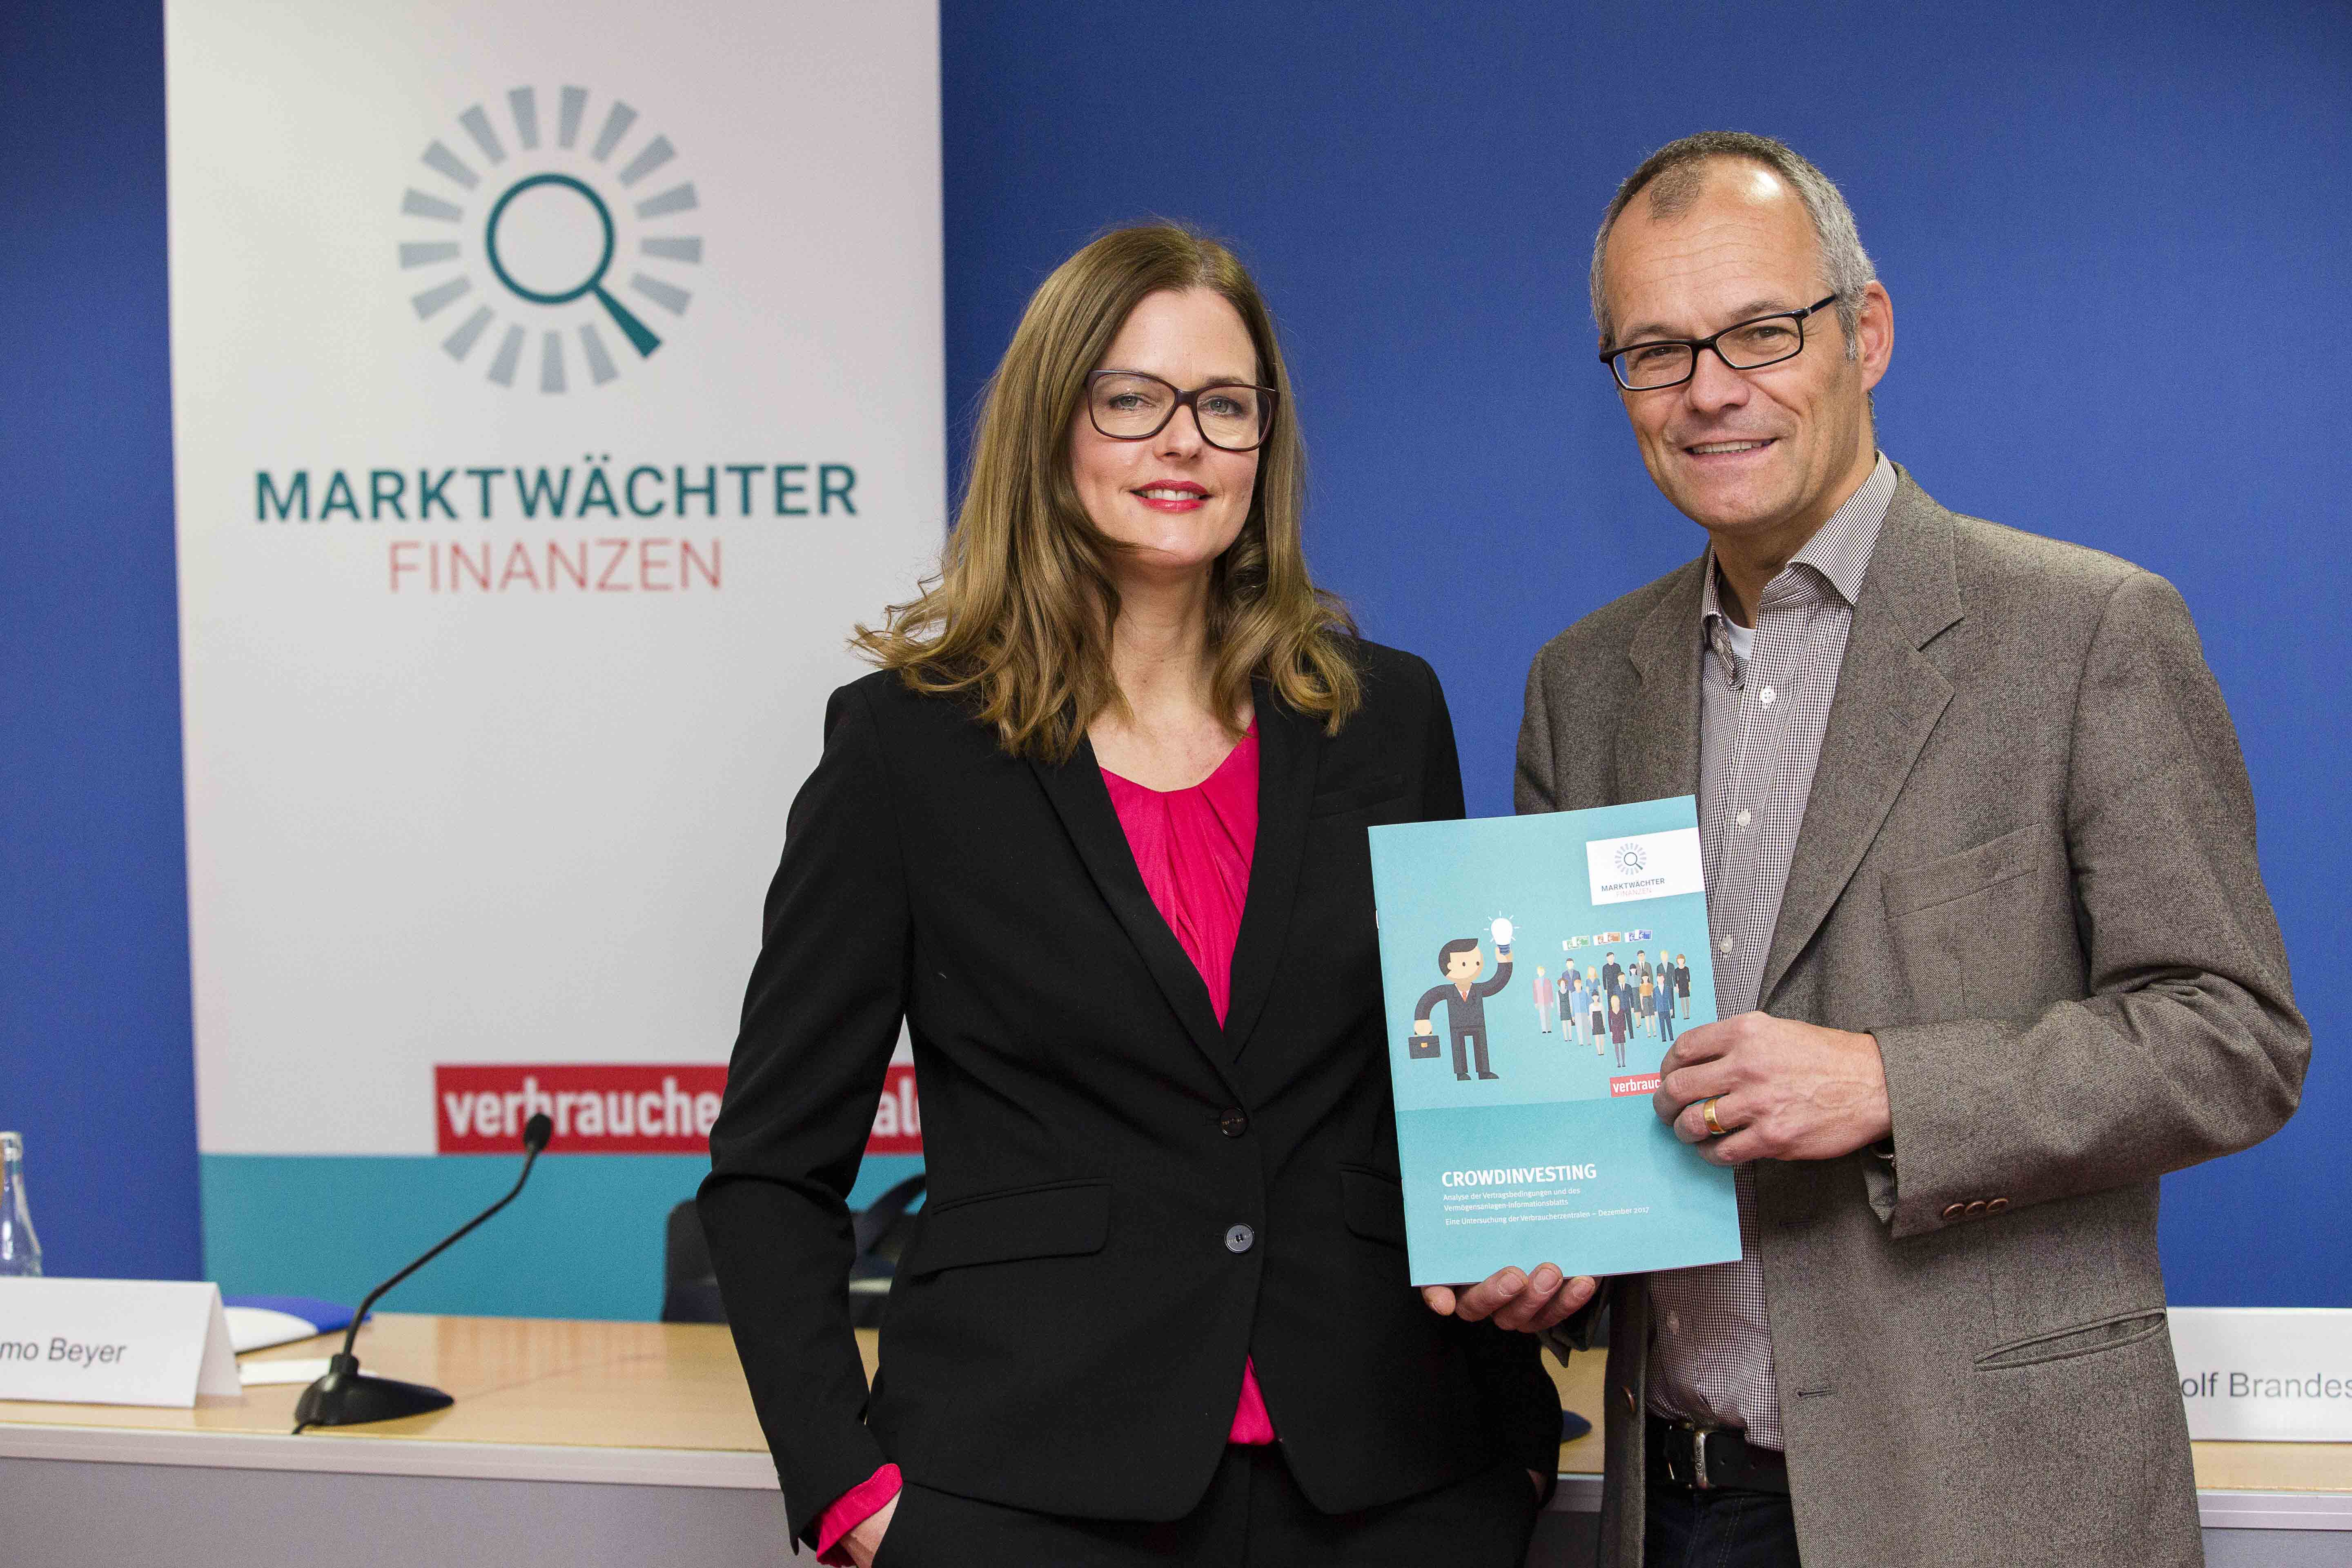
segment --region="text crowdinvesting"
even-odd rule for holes
[[[1442,1175],[1441,1185],[1450,1187],[1516,1185],[1597,1179],[1597,1165],[1591,1163],[1571,1164],[1445,1171]]]

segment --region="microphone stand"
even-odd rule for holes
[[[295,1436],[308,1427],[363,1424],[426,1413],[452,1405],[455,1397],[434,1387],[362,1373],[352,1348],[358,1331],[376,1300],[505,1207],[520,1194],[552,1133],[551,1119],[542,1112],[530,1117],[523,1135],[525,1160],[515,1184],[503,1197],[371,1291],[352,1318],[341,1351],[330,1360],[328,1372],[305,1389],[296,1407]]]

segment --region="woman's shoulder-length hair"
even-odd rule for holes
[[[858,626],[852,646],[918,692],[961,697],[1011,753],[1057,763],[1069,759],[1096,716],[1124,706],[1110,665],[1108,630],[1120,607],[1109,563],[1118,546],[1087,519],[1072,476],[1068,445],[1087,382],[1136,305],[1155,291],[1208,288],[1232,303],[1246,327],[1276,405],[1246,520],[1234,542],[1213,566],[1208,633],[1214,666],[1212,698],[1219,713],[1243,712],[1258,679],[1291,709],[1321,716],[1333,733],[1362,701],[1362,684],[1349,648],[1356,629],[1342,604],[1310,583],[1301,542],[1305,458],[1272,318],[1252,278],[1228,247],[1183,226],[1159,223],[1105,233],[1061,265],[1036,290],[981,403],[965,494],[937,575],[912,602],[889,606],[879,626]]]

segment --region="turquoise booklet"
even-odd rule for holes
[[[1662,1058],[1678,1034],[1716,1017],[1695,798],[1684,796],[1570,813],[1373,827],[1370,831],[1412,1281],[1417,1285],[1479,1280],[1505,1267],[1553,1262],[1573,1274],[1612,1275],[1732,1261],[1740,1250],[1732,1175],[1680,1142],[1652,1108]]]

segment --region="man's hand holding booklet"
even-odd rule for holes
[[[1677,1037],[1714,1020],[1714,986],[1694,799],[1687,796],[1585,811],[1377,827],[1370,831],[1411,1274],[1433,1308],[1522,1330],[1551,1326],[1591,1300],[1596,1277],[1731,1261],[1741,1250],[1730,1171],[1685,1142],[1654,1105]]]

